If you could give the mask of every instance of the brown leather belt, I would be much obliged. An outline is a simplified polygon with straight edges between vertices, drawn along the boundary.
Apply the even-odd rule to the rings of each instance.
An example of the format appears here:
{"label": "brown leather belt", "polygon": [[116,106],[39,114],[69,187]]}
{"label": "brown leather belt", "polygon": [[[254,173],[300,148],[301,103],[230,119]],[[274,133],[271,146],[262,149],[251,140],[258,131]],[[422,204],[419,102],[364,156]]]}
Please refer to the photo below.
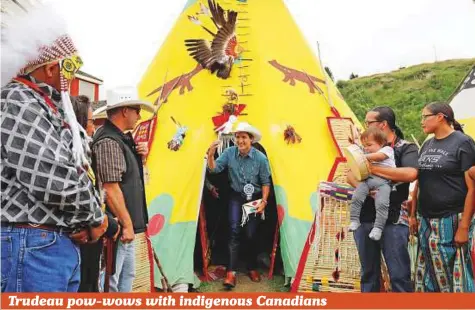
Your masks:
{"label": "brown leather belt", "polygon": [[39,229],[44,230],[56,232],[70,233],[73,231],[72,230],[65,227],[56,226],[50,225],[41,225],[25,223],[12,223],[11,226],[17,228],[18,228]]}

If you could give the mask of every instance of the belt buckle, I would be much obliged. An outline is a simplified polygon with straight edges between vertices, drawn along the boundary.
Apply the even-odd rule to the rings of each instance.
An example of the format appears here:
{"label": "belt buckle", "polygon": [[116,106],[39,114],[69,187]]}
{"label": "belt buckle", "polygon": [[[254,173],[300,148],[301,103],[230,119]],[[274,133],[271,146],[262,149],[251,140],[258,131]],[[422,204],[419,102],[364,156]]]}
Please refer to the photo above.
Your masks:
{"label": "belt buckle", "polygon": [[[55,230],[52,226],[50,230],[49,228],[48,225],[37,224],[31,223],[29,223],[27,224],[33,228],[42,228],[42,225],[44,228],[42,229],[48,230],[55,231],[61,234],[64,232],[64,228],[62,227],[57,226]],[[46,229],[47,227],[48,229]]]}

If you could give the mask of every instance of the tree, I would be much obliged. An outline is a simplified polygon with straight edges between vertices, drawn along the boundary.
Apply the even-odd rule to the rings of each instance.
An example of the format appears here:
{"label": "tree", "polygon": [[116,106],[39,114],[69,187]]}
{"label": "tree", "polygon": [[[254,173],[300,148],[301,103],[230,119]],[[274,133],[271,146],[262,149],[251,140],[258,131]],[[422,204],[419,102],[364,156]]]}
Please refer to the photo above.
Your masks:
{"label": "tree", "polygon": [[341,90],[347,86],[348,84],[347,82],[340,80],[338,81],[337,81],[336,85],[339,90]]}
{"label": "tree", "polygon": [[331,79],[333,81],[334,81],[334,77],[330,68],[326,66],[324,68],[328,75]]}

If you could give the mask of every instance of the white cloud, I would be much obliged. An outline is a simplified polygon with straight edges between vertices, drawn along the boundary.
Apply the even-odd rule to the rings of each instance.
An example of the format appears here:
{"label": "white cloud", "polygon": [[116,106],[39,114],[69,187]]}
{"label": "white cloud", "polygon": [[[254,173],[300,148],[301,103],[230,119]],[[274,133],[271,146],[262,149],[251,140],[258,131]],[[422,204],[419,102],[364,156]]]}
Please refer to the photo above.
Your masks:
{"label": "white cloud", "polygon": [[357,72],[360,76],[397,69],[401,66],[405,66],[434,61],[437,54],[437,60],[475,57],[475,41],[470,38],[475,37],[475,4],[468,0],[401,0],[397,1],[381,0],[361,0],[357,1],[347,0],[285,0],[312,47],[316,48],[316,41],[320,42],[323,62],[330,67],[337,79],[347,79],[351,72]]}

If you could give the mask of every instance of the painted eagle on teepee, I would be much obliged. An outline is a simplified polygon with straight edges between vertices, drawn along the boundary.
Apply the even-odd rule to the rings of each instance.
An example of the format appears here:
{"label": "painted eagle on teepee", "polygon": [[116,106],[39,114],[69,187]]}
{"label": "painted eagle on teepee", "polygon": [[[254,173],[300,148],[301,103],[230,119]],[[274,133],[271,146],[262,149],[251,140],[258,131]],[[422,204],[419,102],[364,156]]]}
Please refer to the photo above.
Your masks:
{"label": "painted eagle on teepee", "polygon": [[[230,75],[233,64],[243,50],[238,44],[235,32],[238,12],[231,10],[225,10],[213,0],[208,0],[209,11],[211,15],[210,17],[217,29],[217,34],[202,25],[203,29],[213,36],[212,42],[204,39],[189,39],[185,40],[185,44],[189,53],[202,67],[207,69],[214,73],[216,72],[217,76],[223,79],[227,79]],[[189,17],[194,23],[201,24],[199,20],[195,18]]]}

